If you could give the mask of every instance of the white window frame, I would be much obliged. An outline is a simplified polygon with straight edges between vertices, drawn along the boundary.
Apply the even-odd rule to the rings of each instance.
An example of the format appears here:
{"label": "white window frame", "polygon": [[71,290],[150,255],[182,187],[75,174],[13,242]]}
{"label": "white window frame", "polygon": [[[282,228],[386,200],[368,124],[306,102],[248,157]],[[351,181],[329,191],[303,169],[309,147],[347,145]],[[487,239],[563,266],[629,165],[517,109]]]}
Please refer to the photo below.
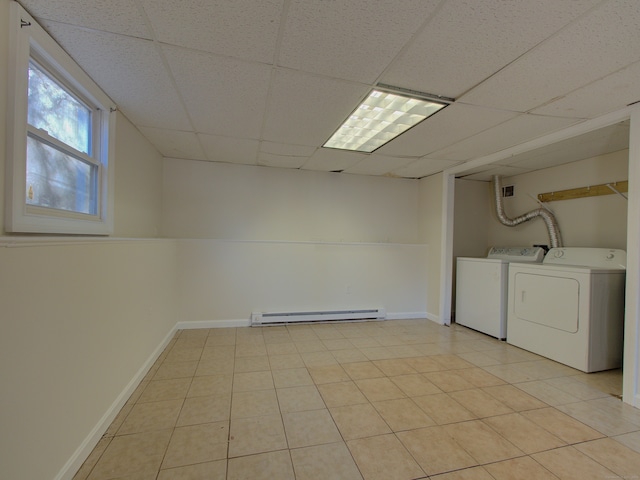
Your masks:
{"label": "white window frame", "polygon": [[[71,58],[37,23],[18,3],[12,2],[10,6],[10,35],[7,125],[7,155],[5,169],[5,228],[6,232],[29,233],[109,235],[113,232],[115,125],[115,106],[111,100]],[[31,58],[42,64],[55,76],[97,108],[93,113],[94,131],[97,135],[92,156],[98,168],[97,213],[93,215],[28,205],[26,201],[26,151],[28,127],[27,117],[28,99],[28,67]]]}

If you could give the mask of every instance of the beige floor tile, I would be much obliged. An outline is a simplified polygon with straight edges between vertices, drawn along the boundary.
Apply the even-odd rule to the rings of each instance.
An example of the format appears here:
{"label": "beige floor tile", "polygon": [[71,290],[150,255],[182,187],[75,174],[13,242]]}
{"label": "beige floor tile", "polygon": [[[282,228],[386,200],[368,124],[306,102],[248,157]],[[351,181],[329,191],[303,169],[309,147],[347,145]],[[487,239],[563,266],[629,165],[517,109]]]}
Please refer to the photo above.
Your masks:
{"label": "beige floor tile", "polygon": [[462,390],[467,390],[476,388],[474,384],[471,383],[462,377],[454,369],[449,371],[428,372],[423,374],[427,379],[433,383],[444,392],[450,392]]}
{"label": "beige floor tile", "polygon": [[171,429],[167,430],[157,431],[114,437],[89,476],[87,480],[104,480],[137,475],[139,479],[144,475],[157,474],[172,433]]}
{"label": "beige floor tile", "polygon": [[263,341],[251,342],[245,342],[237,341],[235,348],[235,357],[256,356],[262,356],[267,355],[267,350],[265,345]]}
{"label": "beige floor tile", "polygon": [[423,356],[419,357],[405,359],[406,363],[417,372],[421,373],[441,371],[445,369],[441,364],[437,362],[431,357]]}
{"label": "beige floor tile", "polygon": [[347,444],[350,451],[365,480],[408,480],[422,477],[424,472],[397,438],[393,434],[377,436],[348,441]]}
{"label": "beige floor tile", "polygon": [[230,425],[229,448],[229,458],[287,449],[287,443],[281,416],[279,414],[256,417],[232,419]]}
{"label": "beige floor tile", "polygon": [[80,468],[76,473],[73,478],[73,480],[86,480],[89,475],[103,454],[106,450],[113,438],[112,436],[106,437],[103,436],[98,442]]}
{"label": "beige floor tile", "polygon": [[391,431],[386,423],[383,419],[377,412],[371,404],[361,404],[359,405],[350,405],[341,407],[329,408],[330,412],[343,438],[347,440],[391,433]]}
{"label": "beige floor tile", "polygon": [[487,465],[484,467],[492,476],[496,480],[557,480],[557,477],[530,457],[521,457]]}
{"label": "beige floor tile", "polygon": [[392,376],[396,376],[414,374],[418,371],[409,364],[409,359],[387,359],[385,360],[377,360],[372,362],[385,374],[390,377]]}
{"label": "beige floor tile", "polygon": [[629,448],[610,438],[606,438],[575,445],[576,449],[612,471],[622,478],[631,478],[640,474],[640,453]]}
{"label": "beige floor tile", "polygon": [[555,387],[556,388],[580,400],[591,400],[599,398],[608,397],[609,395],[605,392],[599,389],[593,387],[572,377],[559,377],[545,380],[544,382]]}
{"label": "beige floor tile", "polygon": [[228,420],[230,417],[231,398],[227,395],[219,396],[212,396],[186,398],[178,419],[177,426],[183,426],[224,421]]}
{"label": "beige floor tile", "polygon": [[461,391],[451,392],[449,395],[455,400],[479,418],[491,417],[491,416],[508,414],[513,412],[513,410],[497,399],[480,389],[473,389]]}
{"label": "beige floor tile", "polygon": [[209,335],[206,340],[205,347],[228,346],[235,346],[236,340],[235,332],[234,334],[224,335]]}
{"label": "beige floor tile", "polygon": [[367,337],[355,337],[350,339],[351,343],[357,348],[363,348],[378,347],[382,345],[378,342],[375,338]]}
{"label": "beige floor tile", "polygon": [[576,380],[598,389],[610,395],[615,395],[619,396],[622,395],[622,372],[622,369],[613,370],[586,374],[580,373],[571,377]]}
{"label": "beige floor tile", "polygon": [[162,464],[162,468],[170,468],[225,459],[227,455],[229,428],[229,422],[221,422],[183,427],[175,428]]}
{"label": "beige floor tile", "polygon": [[441,355],[435,355],[431,358],[448,370],[455,369],[464,369],[473,368],[474,365],[455,354],[443,354]]}
{"label": "beige floor tile", "polygon": [[201,360],[196,369],[195,376],[207,376],[223,374],[232,374],[234,367],[234,357],[230,357],[222,360]]}
{"label": "beige floor tile", "polygon": [[591,480],[614,479],[618,477],[616,474],[577,450],[573,446],[569,446],[532,455],[532,458],[562,480],[578,479],[583,480]]}
{"label": "beige floor tile", "polygon": [[515,384],[523,382],[527,382],[536,380],[534,377],[518,369],[515,364],[501,364],[495,365],[481,367],[485,370],[495,376],[502,379],[508,383]]}
{"label": "beige floor tile", "polygon": [[276,355],[282,355],[299,354],[295,344],[291,341],[292,342],[280,343],[271,343],[266,345],[267,353],[269,356]]}
{"label": "beige floor tile", "polygon": [[352,363],[368,361],[368,359],[360,350],[354,349],[349,350],[335,350],[330,352],[339,364]]}
{"label": "beige floor tile", "polygon": [[367,403],[368,401],[354,382],[350,381],[346,382],[341,382],[324,384],[318,385],[318,389],[327,407],[335,407]]}
{"label": "beige floor tile", "polygon": [[436,480],[494,480],[494,477],[488,473],[486,469],[480,466],[465,469],[443,474],[438,475],[430,477],[431,479]]}
{"label": "beige floor tile", "polygon": [[514,445],[481,421],[472,421],[446,425],[443,427],[448,434],[454,438],[457,443],[475,459],[477,460],[479,464],[484,464],[508,459],[523,455],[523,452]]}
{"label": "beige floor tile", "polygon": [[456,370],[456,374],[460,376],[475,386],[480,388],[507,384],[505,381],[480,368],[466,368],[462,369]]}
{"label": "beige floor tile", "polygon": [[277,370],[272,371],[272,375],[275,387],[280,388],[309,385],[313,385],[314,383],[306,368],[293,368],[295,369]]}
{"label": "beige floor tile", "polygon": [[527,411],[520,414],[564,441],[570,444],[596,439],[603,437],[601,433],[595,430],[575,419],[554,408],[549,407],[547,408]]}
{"label": "beige floor tile", "polygon": [[318,366],[313,366],[307,368],[316,385],[330,383],[341,382],[350,380],[350,378],[341,366],[336,363],[332,365]]}
{"label": "beige floor tile", "polygon": [[304,362],[301,356],[296,353],[291,354],[273,355],[269,356],[269,361],[271,370],[278,370],[300,368],[304,368],[305,366]]}
{"label": "beige floor tile", "polygon": [[198,366],[198,361],[190,361],[186,362],[164,363],[159,367],[152,380],[163,380],[179,378],[185,378],[193,376]]}
{"label": "beige floor tile", "polygon": [[[615,407],[625,407],[618,399],[601,399],[585,402],[581,402],[559,406],[558,409],[583,423],[604,434],[610,436],[614,436],[632,432],[640,429],[640,418],[633,419],[637,421],[632,422],[629,417],[625,415]],[[615,401],[615,406],[608,405],[609,400]]]}
{"label": "beige floor tile", "polygon": [[205,347],[199,361],[204,362],[216,361],[233,360],[235,356],[236,347],[233,345],[223,345],[225,346]]}
{"label": "beige floor tile", "polygon": [[141,403],[158,401],[184,399],[187,395],[191,382],[191,378],[180,378],[176,379],[162,380],[148,382],[146,387],[136,402]]}
{"label": "beige floor tile", "polygon": [[227,480],[289,480],[295,480],[295,477],[290,456],[287,450],[271,452],[229,459]]}
{"label": "beige floor tile", "polygon": [[166,357],[164,361],[166,363],[182,362],[193,361],[199,361],[201,356],[203,352],[203,347],[205,339],[202,340],[203,345],[199,347],[181,346],[175,345],[169,352]]}
{"label": "beige floor tile", "polygon": [[579,402],[580,398],[570,394],[542,380],[537,381],[518,383],[517,387],[525,392],[551,406],[557,406],[572,403]]}
{"label": "beige floor tile", "polygon": [[385,375],[381,370],[376,367],[373,363],[369,361],[364,362],[348,363],[342,365],[343,368],[352,380],[376,378],[384,377]]}
{"label": "beige floor tile", "polygon": [[425,472],[429,475],[433,475],[474,466],[476,465],[476,461],[441,427],[437,426],[401,432],[396,434],[399,439],[416,460]]}
{"label": "beige floor tile", "polygon": [[166,400],[162,401],[136,404],[118,430],[118,435],[123,435],[172,428],[175,426],[183,404],[183,400]]}
{"label": "beige floor tile", "polygon": [[439,425],[471,420],[477,418],[475,415],[456,401],[448,394],[436,394],[412,398],[414,401],[431,418]]}
{"label": "beige floor tile", "polygon": [[345,338],[337,338],[335,339],[327,339],[321,340],[322,342],[329,351],[338,350],[346,350],[355,348],[353,344],[349,340]]}
{"label": "beige floor tile", "polygon": [[329,444],[312,446],[303,448],[292,449],[291,454],[296,480],[362,480],[362,477],[345,443],[343,442]]}
{"label": "beige floor tile", "polygon": [[316,386],[311,385],[309,386],[304,386],[284,388],[276,391],[281,412],[286,413],[325,409],[325,404]]}
{"label": "beige floor tile", "polygon": [[112,437],[116,435],[118,430],[124,422],[129,414],[133,408],[134,404],[132,403],[126,403],[118,413],[112,422],[103,436],[106,437]]}
{"label": "beige floor tile", "polygon": [[280,414],[279,406],[275,389],[263,390],[243,392],[234,392],[231,403],[231,419],[244,418],[268,415]]}
{"label": "beige floor tile", "polygon": [[189,388],[187,395],[187,397],[210,396],[218,395],[219,396],[230,395],[232,390],[233,375],[229,374],[225,374],[223,375],[218,375],[194,377]]}
{"label": "beige floor tile", "polygon": [[435,423],[429,416],[410,399],[404,398],[377,402],[373,402],[373,405],[385,421],[394,432],[426,427],[435,425]]}
{"label": "beige floor tile", "polygon": [[636,431],[638,432],[633,432],[613,437],[615,438],[613,439],[624,445],[639,453],[640,453],[640,431]]}
{"label": "beige floor tile", "polygon": [[482,367],[499,364],[500,362],[486,353],[485,352],[473,351],[474,352],[460,353],[458,355],[459,357],[478,367]]}
{"label": "beige floor tile", "polygon": [[399,375],[388,378],[408,396],[413,397],[441,393],[443,392],[423,375],[415,373],[416,374]]}
{"label": "beige floor tile", "polygon": [[368,358],[366,359],[374,361],[377,360],[397,358],[387,347],[382,346],[378,347],[365,347],[359,350]]}
{"label": "beige floor tile", "polygon": [[273,389],[274,385],[271,371],[259,371],[257,372],[235,373],[233,381],[233,392],[241,392]]}
{"label": "beige floor tile", "polygon": [[327,351],[327,349],[320,339],[316,337],[313,338],[315,339],[298,341],[294,340],[294,343],[299,354],[307,353],[320,352]]}
{"label": "beige floor tile", "polygon": [[512,414],[492,417],[484,419],[484,422],[506,439],[512,443],[525,453],[530,454],[565,446],[565,442],[529,420],[520,414]]}
{"label": "beige floor tile", "polygon": [[245,372],[252,372],[267,371],[271,370],[269,359],[268,355],[258,355],[254,356],[244,356],[236,357],[234,364],[234,372],[238,373]]}
{"label": "beige floor tile", "polygon": [[209,462],[163,470],[161,470],[156,480],[225,480],[226,478],[227,459]]}
{"label": "beige floor tile", "polygon": [[330,351],[319,351],[317,352],[306,352],[300,354],[307,368],[326,366],[334,366],[339,365],[337,361]]}
{"label": "beige floor tile", "polygon": [[322,410],[308,411],[283,414],[283,419],[288,445],[290,449],[337,442],[343,440],[328,410],[324,409]]}
{"label": "beige floor tile", "polygon": [[167,353],[171,352],[175,348],[201,348],[205,346],[207,337],[203,335],[201,336],[191,337],[177,338],[173,344],[173,347],[169,348]]}
{"label": "beige floor tile", "polygon": [[388,351],[392,354],[392,358],[402,358],[417,357],[421,355],[421,352],[417,349],[410,345],[404,343],[400,345],[394,345],[386,347]]}
{"label": "beige floor tile", "polygon": [[514,385],[502,385],[483,388],[482,390],[503,403],[513,410],[518,412],[528,410],[544,408],[548,406],[547,404],[532,396],[513,386]]}
{"label": "beige floor tile", "polygon": [[355,382],[358,387],[370,402],[378,401],[402,398],[407,397],[392,381],[387,378],[374,378],[372,379],[368,379],[356,380]]}

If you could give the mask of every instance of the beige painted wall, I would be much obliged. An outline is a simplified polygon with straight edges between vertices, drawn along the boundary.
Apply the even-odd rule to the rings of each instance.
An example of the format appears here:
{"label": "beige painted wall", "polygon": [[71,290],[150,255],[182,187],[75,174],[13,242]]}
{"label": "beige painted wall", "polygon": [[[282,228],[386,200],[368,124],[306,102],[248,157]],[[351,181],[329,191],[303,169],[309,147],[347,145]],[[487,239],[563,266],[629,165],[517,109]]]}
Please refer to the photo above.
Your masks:
{"label": "beige painted wall", "polygon": [[272,241],[352,242],[379,243],[419,243],[417,223],[418,215],[418,182],[414,180],[359,176],[320,172],[168,159],[164,159],[164,174],[162,235],[166,237]]}
{"label": "beige painted wall", "polygon": [[[515,196],[504,200],[505,213],[512,218],[537,208],[537,204],[529,195],[536,197],[536,194],[624,180],[628,179],[628,149],[618,152],[503,179],[503,185],[513,184],[515,188]],[[556,216],[565,246],[601,247],[626,249],[627,201],[617,194],[603,196],[552,202],[548,204]],[[488,245],[520,245],[549,244],[547,231],[543,221],[538,219],[513,227],[502,226],[492,212],[490,219]]]}
{"label": "beige painted wall", "polygon": [[[107,239],[59,238],[46,242],[34,237],[26,243],[15,236],[0,237],[0,373],[0,478],[15,480],[53,479],[74,462],[81,462],[102,432],[96,430],[109,414],[115,414],[122,396],[176,324],[176,243],[171,240],[145,239],[111,240]],[[115,235],[126,237],[152,237],[157,235],[160,220],[162,163],[159,154],[122,115],[118,114],[116,138]],[[5,151],[9,0],[0,0],[0,133],[0,209],[4,203],[4,179]],[[0,231],[4,233],[4,220],[0,215]]]}
{"label": "beige painted wall", "polygon": [[440,302],[441,290],[440,286],[441,264],[442,234],[443,203],[442,199],[443,189],[443,174],[437,174],[420,180],[419,185],[419,221],[420,241],[428,245],[426,264],[422,267],[426,270],[427,278],[423,291],[426,296],[427,317],[442,324]]}

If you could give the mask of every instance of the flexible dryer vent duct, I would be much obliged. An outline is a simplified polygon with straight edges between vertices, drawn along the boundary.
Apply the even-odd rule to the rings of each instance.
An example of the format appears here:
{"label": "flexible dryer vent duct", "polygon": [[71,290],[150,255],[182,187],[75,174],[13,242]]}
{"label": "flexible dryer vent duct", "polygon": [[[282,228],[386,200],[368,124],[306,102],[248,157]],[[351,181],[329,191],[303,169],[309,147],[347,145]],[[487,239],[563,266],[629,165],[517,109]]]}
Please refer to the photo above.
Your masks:
{"label": "flexible dryer vent duct", "polygon": [[496,206],[496,213],[499,220],[503,225],[513,227],[540,216],[545,222],[548,232],[551,247],[562,247],[562,242],[559,228],[555,216],[549,211],[543,208],[536,209],[512,219],[506,216],[503,206],[502,195],[502,189],[500,176],[494,174],[493,178],[495,202]]}

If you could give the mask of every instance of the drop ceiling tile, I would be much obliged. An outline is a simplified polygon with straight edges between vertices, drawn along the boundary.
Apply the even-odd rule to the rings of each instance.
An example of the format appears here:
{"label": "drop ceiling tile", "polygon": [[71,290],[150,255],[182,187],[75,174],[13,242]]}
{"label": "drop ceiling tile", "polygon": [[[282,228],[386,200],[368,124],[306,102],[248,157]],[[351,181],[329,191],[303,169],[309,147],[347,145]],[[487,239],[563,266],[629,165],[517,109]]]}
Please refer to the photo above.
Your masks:
{"label": "drop ceiling tile", "polygon": [[375,153],[391,156],[411,156],[420,157],[454,144],[491,127],[516,117],[516,113],[490,109],[455,103],[443,109],[379,149]]}
{"label": "drop ceiling tile", "polygon": [[182,131],[161,129],[146,127],[141,127],[140,130],[145,137],[157,148],[164,157],[200,160],[206,160],[206,157],[195,133]]}
{"label": "drop ceiling tile", "polygon": [[138,8],[135,2],[128,0],[93,1],[79,0],[20,0],[20,4],[33,16],[39,20],[48,20],[103,31],[136,37],[150,39],[152,37],[146,26],[145,18]]}
{"label": "drop ceiling tile", "polygon": [[399,5],[394,2],[377,2],[374,7],[369,0],[340,0],[313,2],[302,0],[293,0],[289,7],[278,61],[279,65],[310,72],[368,83],[374,82],[388,64],[417,30],[432,14],[440,0],[405,0]]}
{"label": "drop ceiling tile", "polygon": [[156,48],[151,41],[107,33],[91,31],[48,21],[45,26],[51,34],[70,55],[116,103],[121,111],[138,127],[151,127],[186,131],[191,128],[177,93],[173,87],[170,77]]}
{"label": "drop ceiling tile", "polygon": [[466,102],[525,112],[538,107],[640,60],[638,33],[640,29],[640,11],[636,0],[606,2],[523,56],[459,99]]}
{"label": "drop ceiling tile", "polygon": [[512,146],[517,145],[576,123],[575,119],[542,116],[523,114],[515,118],[489,129],[446,148],[433,153],[432,156],[443,159],[465,161],[480,157],[500,151]]}
{"label": "drop ceiling tile", "polygon": [[534,109],[532,112],[537,114],[591,118],[621,109],[629,104],[640,100],[640,61],[615,73],[605,77],[587,86],[574,91],[559,99],[540,108]]}
{"label": "drop ceiling tile", "polygon": [[244,136],[259,139],[267,96],[271,67],[263,64],[251,63],[231,58],[218,56],[175,47],[163,46],[163,50],[177,83],[188,112],[197,131],[202,133],[231,136]]}
{"label": "drop ceiling tile", "polygon": [[275,72],[266,116],[263,139],[271,142],[310,145],[322,145],[357,106],[369,91],[367,87],[356,84],[294,71],[279,70]]}
{"label": "drop ceiling tile", "polygon": [[258,160],[257,164],[263,166],[298,169],[304,165],[309,159],[309,157],[292,155],[281,155],[264,152],[258,152]]}
{"label": "drop ceiling tile", "polygon": [[497,163],[523,168],[533,168],[537,169],[550,167],[581,160],[622,150],[627,149],[629,145],[629,123],[626,121],[591,132],[571,138],[505,159]]}
{"label": "drop ceiling tile", "polygon": [[256,165],[259,143],[259,141],[253,139],[218,136],[202,134],[197,134],[203,145],[207,158],[211,161],[242,164],[249,165]]}
{"label": "drop ceiling tile", "polygon": [[367,154],[352,152],[342,150],[323,148],[319,148],[312,156],[301,168],[305,170],[325,171],[336,172],[343,171],[366,158]]}
{"label": "drop ceiling tile", "polygon": [[456,98],[502,68],[599,2],[599,0],[588,0],[565,2],[554,0],[537,0],[533,2],[506,2],[502,0],[448,0],[425,30],[419,34],[409,47],[382,77],[382,82]]}
{"label": "drop ceiling tile", "polygon": [[370,175],[384,175],[397,169],[405,166],[415,161],[417,159],[412,157],[408,158],[404,157],[395,157],[380,155],[374,153],[361,160],[361,161],[346,169],[344,173]]}
{"label": "drop ceiling tile", "polygon": [[508,177],[530,172],[532,169],[514,167],[510,166],[496,166],[488,165],[484,167],[479,167],[470,171],[457,175],[458,178],[462,177],[466,180],[491,181],[494,175],[498,175]]}
{"label": "drop ceiling tile", "polygon": [[273,63],[280,18],[282,13],[283,0],[262,0],[258,2],[251,0],[140,0],[160,42],[166,43],[253,61]]}
{"label": "drop ceiling tile", "polygon": [[427,158],[421,158],[405,166],[399,168],[391,172],[394,176],[409,178],[422,178],[439,172],[446,169],[454,166],[462,162]]}

